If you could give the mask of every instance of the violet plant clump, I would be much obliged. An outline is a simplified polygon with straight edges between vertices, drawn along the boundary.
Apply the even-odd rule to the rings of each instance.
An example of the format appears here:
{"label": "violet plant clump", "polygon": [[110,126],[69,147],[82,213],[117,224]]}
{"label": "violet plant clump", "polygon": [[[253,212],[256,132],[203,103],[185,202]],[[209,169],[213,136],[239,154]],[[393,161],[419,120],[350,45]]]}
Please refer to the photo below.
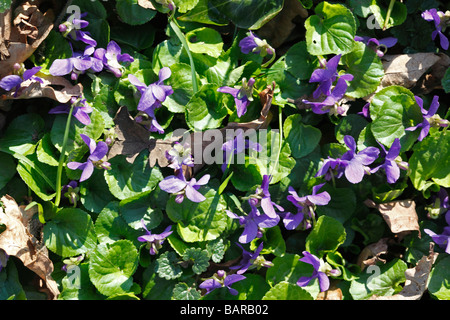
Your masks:
{"label": "violet plant clump", "polygon": [[158,234],[152,234],[152,232],[148,230],[145,224],[144,220],[141,219],[141,224],[143,229],[145,230],[145,234],[137,238],[138,241],[146,243],[146,246],[149,250],[150,255],[155,255],[157,254],[159,249],[161,249],[162,245],[168,236],[169,236],[174,232],[170,230],[172,226],[168,226],[162,233]]}
{"label": "violet plant clump", "polygon": [[206,294],[210,294],[213,290],[218,289],[223,287],[227,288],[231,295],[237,295],[238,291],[231,287],[232,284],[245,279],[247,277],[237,274],[232,274],[228,275],[224,270],[219,270],[214,276],[209,279],[204,280],[198,287],[206,290]]}
{"label": "violet plant clump", "polygon": [[100,141],[97,143],[86,135],[80,133],[80,136],[89,149],[90,154],[85,162],[78,162],[74,161],[67,163],[67,167],[72,170],[82,170],[81,176],[79,181],[82,182],[90,178],[93,173],[95,168],[103,169],[108,170],[112,168],[109,162],[105,160],[109,148],[104,141]]}
{"label": "violet plant clump", "polygon": [[339,179],[344,174],[348,181],[354,184],[361,182],[365,174],[370,174],[371,170],[368,166],[374,162],[377,159],[380,152],[378,148],[374,147],[368,147],[356,153],[357,147],[356,142],[352,136],[347,135],[344,138],[345,143],[349,150],[343,154],[341,158],[334,159],[329,157],[323,162],[322,166],[318,171],[316,175],[319,176],[325,176],[325,180],[330,180],[334,176]]}
{"label": "violet plant clump", "polygon": [[159,72],[159,80],[147,86],[137,79],[137,77],[131,74],[128,75],[129,81],[137,88],[141,95],[137,109],[142,113],[135,118],[137,122],[144,122],[148,117],[149,123],[146,127],[152,132],[164,133],[164,130],[158,122],[156,121],[155,110],[161,107],[163,103],[169,95],[173,94],[172,86],[164,85],[164,81],[168,79],[171,75],[171,71],[169,67],[164,67]]}
{"label": "violet plant clump", "polygon": [[285,228],[289,230],[293,230],[299,227],[304,230],[311,228],[315,219],[315,208],[317,204],[323,206],[328,204],[331,199],[329,193],[325,191],[318,193],[319,189],[325,184],[321,184],[313,187],[311,195],[300,197],[295,190],[291,187],[289,187],[289,194],[287,198],[297,209],[297,213],[289,213],[284,214],[283,221]]}
{"label": "violet plant clump", "polygon": [[[414,291],[414,299],[447,300],[450,262],[450,155],[449,112],[450,75],[447,65],[450,12],[436,2],[372,1],[370,16],[363,2],[300,1],[295,4],[281,1],[124,1],[77,0],[67,5],[67,13],[53,0],[41,5],[14,3],[14,9],[0,15],[9,17],[0,47],[0,283],[0,300],[27,298],[97,300],[313,300],[333,296],[345,300],[410,299],[410,270],[420,270],[428,284]],[[24,252],[40,263],[21,266]],[[285,14],[296,6],[297,17],[285,24]],[[181,313],[178,308],[168,308],[166,315]],[[39,284],[29,278],[33,272],[42,280]],[[47,24],[48,18],[56,25],[52,30]],[[53,20],[51,12],[61,14]]]}

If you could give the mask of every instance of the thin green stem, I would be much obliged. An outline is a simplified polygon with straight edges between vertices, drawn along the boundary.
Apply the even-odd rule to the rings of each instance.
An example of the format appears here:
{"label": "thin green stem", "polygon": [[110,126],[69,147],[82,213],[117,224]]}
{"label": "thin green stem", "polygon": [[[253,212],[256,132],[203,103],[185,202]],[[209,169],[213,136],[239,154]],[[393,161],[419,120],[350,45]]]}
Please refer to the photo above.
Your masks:
{"label": "thin green stem", "polygon": [[384,22],[383,31],[387,29],[387,25],[390,19],[394,4],[395,4],[395,0],[391,0],[389,5],[385,20]]}
{"label": "thin green stem", "polygon": [[279,144],[277,152],[276,160],[274,165],[270,173],[270,176],[272,176],[275,169],[278,169],[280,155],[283,144],[283,132],[282,113],[282,109],[280,105],[279,108],[279,115],[278,113],[279,119]]}
{"label": "thin green stem", "polygon": [[179,39],[185,49],[190,61],[191,72],[192,78],[193,90],[194,94],[199,91],[198,90],[198,86],[195,67],[194,61],[191,53],[187,43],[185,35],[183,33],[176,22],[173,18],[172,14],[170,21],[170,26],[173,30]]}
{"label": "thin green stem", "polygon": [[264,68],[268,66],[274,61],[276,57],[276,53],[274,51],[270,59],[260,67],[263,67]]}
{"label": "thin green stem", "polygon": [[66,160],[66,155],[65,155],[70,128],[74,104],[72,104],[69,113],[66,124],[62,147],[58,165],[56,181],[56,187],[55,192],[56,190],[55,206],[58,207],[60,203],[61,199],[61,188],[62,188],[61,184],[62,172],[64,164]]}

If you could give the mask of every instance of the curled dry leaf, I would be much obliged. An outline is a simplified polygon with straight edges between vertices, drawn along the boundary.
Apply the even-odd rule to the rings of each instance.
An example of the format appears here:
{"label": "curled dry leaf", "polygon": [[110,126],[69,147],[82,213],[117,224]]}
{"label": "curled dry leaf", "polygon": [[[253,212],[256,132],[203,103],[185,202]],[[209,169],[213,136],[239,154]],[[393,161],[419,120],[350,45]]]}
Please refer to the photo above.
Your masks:
{"label": "curled dry leaf", "polygon": [[17,94],[17,97],[14,97],[14,92],[10,92],[2,96],[3,99],[22,99],[41,98],[43,97],[55,100],[61,103],[65,103],[69,102],[72,96],[81,96],[83,92],[83,86],[79,83],[72,85],[68,80],[63,77],[37,74],[43,80],[43,84],[37,81],[28,80],[23,82]]}
{"label": "curled dry leaf", "polygon": [[30,0],[17,7],[13,14],[10,9],[0,14],[0,43],[3,43],[0,46],[0,78],[12,74],[14,63],[22,63],[30,57],[33,53],[45,39],[53,28],[54,14],[52,8],[42,13],[39,8],[39,4],[44,1],[34,1],[30,4]]}
{"label": "curled dry leaf", "polygon": [[428,279],[431,271],[432,266],[437,259],[438,253],[433,252],[434,247],[433,243],[430,243],[430,251],[428,256],[423,256],[416,265],[415,267],[407,269],[405,272],[406,281],[403,289],[399,293],[392,296],[377,296],[375,295],[370,298],[370,300],[420,300],[427,288]]}
{"label": "curled dry leaf", "polygon": [[371,207],[377,208],[388,225],[391,231],[396,234],[404,232],[415,231],[419,232],[418,236],[421,237],[420,228],[418,222],[418,218],[416,210],[416,203],[412,200],[401,200],[389,202],[388,203],[376,204],[373,201],[369,200],[364,203]]}
{"label": "curled dry leaf", "polygon": [[370,244],[364,248],[358,256],[357,265],[363,270],[370,265],[375,265],[377,261],[386,262],[386,260],[382,259],[381,256],[386,254],[388,250],[388,244],[389,238],[381,238],[378,242]]}
{"label": "curled dry leaf", "polygon": [[25,211],[23,207],[19,207],[16,202],[12,197],[6,195],[0,199],[4,207],[0,207],[0,224],[5,225],[6,229],[0,235],[0,248],[4,250],[7,255],[16,257],[22,261],[24,265],[39,276],[44,282],[50,294],[48,299],[56,299],[59,294],[58,284],[53,279],[51,275],[54,269],[53,262],[49,259],[46,247],[40,244],[30,231],[29,227],[34,211]]}

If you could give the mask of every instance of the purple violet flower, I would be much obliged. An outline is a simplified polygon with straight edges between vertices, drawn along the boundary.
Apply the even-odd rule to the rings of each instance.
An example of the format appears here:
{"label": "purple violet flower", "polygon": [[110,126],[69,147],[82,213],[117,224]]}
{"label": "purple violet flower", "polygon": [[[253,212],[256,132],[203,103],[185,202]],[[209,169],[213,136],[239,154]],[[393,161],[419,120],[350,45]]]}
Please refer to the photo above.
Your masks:
{"label": "purple violet flower", "polygon": [[440,43],[441,47],[446,51],[449,47],[449,41],[447,37],[443,34],[443,27],[441,24],[441,17],[444,17],[444,13],[434,8],[433,8],[429,10],[425,10],[421,15],[422,18],[427,21],[434,21],[434,24],[436,29],[432,34],[432,40],[435,40],[436,36],[439,35]]}
{"label": "purple violet flower", "polygon": [[[433,231],[429,229],[424,229],[425,233],[427,233],[438,246],[445,250],[446,254],[450,254],[450,210],[445,214],[445,218],[447,225],[441,234],[438,234]],[[447,196],[447,200],[448,202],[448,198]]]}
{"label": "purple violet flower", "polygon": [[303,99],[302,102],[306,104],[312,105],[312,111],[317,114],[322,114],[329,113],[332,115],[340,115],[345,116],[349,106],[341,105],[339,102],[344,96],[347,90],[348,86],[346,82],[345,78],[341,77],[338,80],[336,85],[331,93],[321,102],[313,102]]}
{"label": "purple violet flower", "polygon": [[272,267],[273,263],[269,261],[265,260],[264,256],[260,256],[260,252],[262,251],[263,247],[263,241],[257,248],[253,253],[245,250],[239,243],[235,243],[243,250],[241,262],[238,265],[230,267],[230,270],[234,270],[238,269],[237,274],[242,274],[251,269],[256,268],[259,270],[262,267]]}
{"label": "purple violet flower", "polygon": [[[347,81],[353,80],[353,75],[347,74],[339,75],[337,69],[341,56],[340,54],[333,57],[327,62],[324,63],[325,69],[321,68],[314,70],[310,78],[309,82],[319,82],[319,86],[317,88],[313,93],[313,98],[317,99],[322,94],[329,96],[332,94],[331,89],[333,82],[337,79],[343,79]],[[345,93],[346,89],[342,92]]]}
{"label": "purple violet flower", "polygon": [[242,85],[238,88],[233,88],[225,86],[217,89],[218,92],[230,94],[234,97],[238,117],[243,116],[246,112],[248,107],[253,99],[252,95],[253,91],[253,86],[255,82],[255,79],[251,78],[247,82],[246,78],[242,78]]}
{"label": "purple violet flower", "polygon": [[239,43],[240,48],[242,53],[247,54],[251,53],[258,54],[262,57],[264,57],[268,54],[273,55],[275,54],[275,50],[268,44],[266,40],[262,40],[258,37],[254,35],[252,31],[249,31],[249,33],[247,33],[247,37],[243,38]]}
{"label": "purple violet flower", "polygon": [[141,95],[137,109],[142,112],[139,116],[136,121],[141,122],[149,117],[149,122],[148,129],[153,132],[164,133],[164,129],[159,124],[156,120],[155,113],[155,109],[160,108],[162,103],[169,95],[173,94],[173,90],[171,86],[167,85],[164,85],[164,81],[168,79],[171,75],[171,70],[167,67],[163,67],[159,72],[159,80],[147,86],[138,80],[136,76],[129,74],[128,77],[129,81],[137,88]]}
{"label": "purple violet flower", "polygon": [[264,213],[270,218],[274,219],[278,217],[278,215],[275,210],[275,207],[279,211],[283,212],[284,208],[271,201],[271,196],[269,191],[269,187],[270,181],[272,177],[268,175],[264,175],[261,187],[257,187],[254,194],[250,196],[249,202],[251,206],[257,207],[261,207]]}
{"label": "purple violet flower", "polygon": [[262,230],[266,228],[270,228],[276,226],[281,218],[277,214],[273,219],[266,214],[260,214],[259,210],[252,204],[250,199],[249,202],[251,211],[248,215],[244,216],[240,216],[228,210],[225,211],[229,217],[233,219],[238,219],[241,226],[244,226],[244,230],[239,239],[239,243],[248,243],[257,238],[262,237]]}
{"label": "purple violet flower", "polygon": [[416,101],[420,107],[423,115],[423,121],[417,125],[412,127],[407,128],[404,130],[410,131],[414,131],[418,128],[422,128],[420,134],[417,141],[422,141],[428,134],[431,127],[448,127],[449,121],[442,118],[436,113],[439,107],[439,96],[435,95],[431,103],[429,110],[427,112],[423,107],[423,101],[419,96],[415,96]]}
{"label": "purple violet flower", "polygon": [[175,9],[175,5],[173,1],[171,0],[155,0],[155,2],[160,4],[164,7],[168,8],[171,12],[172,11]]}
{"label": "purple violet flower", "polygon": [[80,182],[87,180],[91,176],[93,172],[95,167],[108,170],[110,167],[110,163],[105,161],[104,159],[108,152],[108,146],[104,141],[99,141],[97,145],[94,140],[83,134],[80,134],[80,136],[87,145],[88,145],[90,154],[86,162],[82,163],[78,162],[69,162],[67,165],[68,168],[74,170],[83,170],[80,178]]}
{"label": "purple violet flower", "polygon": [[170,231],[172,226],[168,226],[162,233],[158,234],[152,234],[146,227],[143,219],[141,219],[141,223],[143,228],[144,228],[146,234],[137,238],[138,241],[147,243],[147,247],[149,250],[150,255],[156,255],[161,247],[166,238],[171,235],[173,231]]}
{"label": "purple violet flower", "polygon": [[400,176],[400,169],[407,170],[408,168],[408,163],[401,161],[401,157],[399,157],[400,152],[401,148],[400,141],[397,137],[392,144],[388,152],[387,153],[385,148],[381,143],[380,145],[385,155],[385,159],[384,163],[376,167],[369,172],[373,173],[377,172],[377,171],[382,168],[384,169],[387,177],[387,182],[391,184],[396,182]]}
{"label": "purple violet flower", "polygon": [[317,172],[316,176],[322,176],[326,174],[325,179],[329,181],[330,175],[326,175],[330,169],[335,169],[337,172],[335,176],[339,179],[344,174],[349,182],[355,184],[362,181],[364,174],[370,174],[370,169],[368,165],[372,164],[378,157],[380,150],[374,147],[368,147],[356,154],[356,143],[353,137],[347,134],[344,138],[345,143],[350,150],[345,153],[340,159],[329,158],[325,160],[322,166]]}
{"label": "purple violet flower", "polygon": [[22,83],[28,80],[37,81],[43,84],[43,80],[39,77],[35,75],[40,71],[42,67],[34,67],[28,70],[23,70],[19,63],[14,65],[14,71],[22,75],[15,74],[6,76],[0,80],[0,88],[1,88],[9,92],[15,88],[14,97],[17,97]]}
{"label": "purple violet flower", "polygon": [[206,199],[201,193],[197,191],[201,186],[206,185],[209,181],[210,177],[209,173],[200,178],[198,181],[194,178],[187,182],[182,170],[176,170],[175,174],[167,177],[159,183],[159,187],[164,191],[168,193],[176,195],[175,202],[180,203],[183,201],[185,196],[190,200],[198,203],[203,201]]}
{"label": "purple violet flower", "polygon": [[64,196],[69,199],[69,201],[75,208],[77,204],[77,202],[79,199],[79,190],[78,183],[75,181],[73,180],[68,183],[68,184],[63,186],[61,191]]}
{"label": "purple violet flower", "polygon": [[362,107],[362,111],[357,113],[357,114],[361,115],[367,119],[371,118],[370,117],[370,113],[369,115],[370,109],[369,111],[370,104],[369,102],[367,103]]}
{"label": "purple violet flower", "polygon": [[308,277],[300,277],[297,282],[297,286],[303,287],[307,286],[310,282],[317,278],[319,282],[320,291],[323,292],[328,290],[330,283],[328,276],[339,276],[341,272],[336,269],[332,269],[330,265],[307,251],[302,251],[303,257],[298,260],[312,265],[314,269],[312,276]]}
{"label": "purple violet flower", "polygon": [[[74,106],[72,113],[73,116],[84,125],[90,125],[91,121],[89,114],[93,112],[93,108],[87,103],[87,100],[80,97],[72,97],[70,101],[71,105],[75,105]],[[64,105],[60,105],[53,108],[47,113],[51,114],[68,114],[71,107],[66,104]]]}
{"label": "purple violet flower", "polygon": [[106,49],[102,48],[95,49],[94,57],[100,60],[103,64],[105,69],[113,73],[116,77],[121,78],[122,74],[124,68],[123,63],[130,63],[134,61],[134,58],[127,53],[123,54],[121,52],[121,48],[115,41],[111,40],[108,44]]}
{"label": "purple violet flower", "polygon": [[238,290],[231,288],[231,285],[236,282],[246,279],[246,277],[239,274],[235,274],[227,275],[224,270],[220,270],[212,276],[213,277],[202,282],[198,287],[202,289],[206,289],[206,294],[208,294],[212,291],[219,288],[226,287],[232,295],[238,295]]}
{"label": "purple violet flower", "polygon": [[224,156],[223,154],[224,161],[221,167],[223,172],[227,169],[228,164],[232,159],[233,155],[240,154],[246,149],[251,149],[258,152],[262,151],[262,147],[259,143],[251,141],[250,139],[246,140],[244,137],[244,131],[245,130],[241,129],[236,130],[237,133],[234,139],[226,141],[222,146],[222,150],[224,151]]}
{"label": "purple violet flower", "polygon": [[92,46],[87,46],[83,53],[73,52],[73,56],[71,58],[63,59],[55,59],[51,66],[49,70],[50,74],[54,76],[63,76],[71,73],[71,80],[77,80],[80,74],[83,74],[89,70],[93,72],[99,72],[103,70],[103,65],[102,61],[94,56],[94,57],[90,56],[95,52],[95,48]]}
{"label": "purple violet flower", "polygon": [[283,222],[287,230],[293,230],[297,228],[303,222],[303,229],[308,229],[312,226],[310,220],[314,218],[315,214],[314,210],[316,205],[327,205],[331,199],[329,193],[325,191],[320,193],[317,193],[320,188],[325,184],[323,183],[313,187],[312,194],[306,196],[300,197],[294,189],[290,185],[289,190],[290,195],[287,196],[287,199],[294,204],[297,208],[297,214],[293,214],[289,212],[284,215]]}
{"label": "purple violet flower", "polygon": [[450,254],[450,226],[446,226],[441,234],[436,234],[436,233],[429,229],[424,229],[424,230],[432,239],[437,245],[443,249],[444,249],[447,254]]}
{"label": "purple violet flower", "polygon": [[[89,22],[85,20],[73,18],[59,25],[59,30],[63,35],[65,37],[69,37],[75,41],[81,41],[90,46],[97,47],[97,42],[91,37],[89,32],[83,31],[80,29],[85,28],[89,25]],[[87,14],[87,12],[80,15],[81,18],[85,17]]]}
{"label": "purple violet flower", "polygon": [[386,52],[388,48],[395,46],[398,40],[397,39],[393,37],[389,37],[378,40],[378,39],[365,36],[361,37],[362,36],[355,36],[354,40],[359,41],[364,43],[369,47],[374,50],[379,57],[383,57]]}

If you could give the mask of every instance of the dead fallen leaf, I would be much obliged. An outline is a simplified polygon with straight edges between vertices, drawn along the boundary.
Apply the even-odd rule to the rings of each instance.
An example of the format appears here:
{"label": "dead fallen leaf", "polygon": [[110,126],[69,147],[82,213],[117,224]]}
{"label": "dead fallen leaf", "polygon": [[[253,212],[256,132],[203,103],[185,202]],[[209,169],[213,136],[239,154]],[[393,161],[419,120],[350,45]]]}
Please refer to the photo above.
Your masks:
{"label": "dead fallen leaf", "polygon": [[37,74],[43,81],[43,83],[36,81],[28,80],[23,82],[15,98],[13,90],[2,96],[2,98],[6,100],[11,99],[26,99],[46,97],[57,101],[61,103],[68,103],[73,96],[81,96],[83,92],[83,86],[79,83],[73,85],[70,81],[63,77]]}
{"label": "dead fallen leaf", "polygon": [[141,125],[136,122],[130,115],[126,107],[121,107],[118,111],[114,119],[115,127],[115,132],[117,137],[110,149],[108,155],[108,160],[118,155],[123,155],[127,156],[127,160],[132,163],[137,155],[143,150],[147,149],[150,151],[149,160],[149,165],[152,167],[158,164],[161,168],[170,165],[164,153],[172,148],[173,142],[178,141],[181,137],[176,137],[165,140],[150,138],[150,132]]}
{"label": "dead fallen leaf", "polygon": [[24,265],[39,276],[44,282],[50,293],[49,299],[56,299],[59,294],[58,284],[53,279],[51,275],[54,269],[53,262],[49,259],[47,249],[31,234],[28,226],[34,211],[25,211],[23,207],[19,207],[14,199],[7,195],[1,198],[2,207],[0,207],[0,224],[5,225],[6,229],[0,235],[0,248],[4,250],[7,255],[16,257],[22,261]]}
{"label": "dead fallen leaf", "polygon": [[421,237],[417,213],[415,208],[416,206],[414,200],[402,200],[379,204],[376,204],[370,200],[365,202],[365,204],[378,209],[385,221],[388,225],[392,232],[396,234],[404,232],[415,231],[419,232],[418,236]]}
{"label": "dead fallen leaf", "polygon": [[33,1],[33,4],[27,1],[17,7],[13,14],[8,10],[0,14],[0,37],[0,42],[4,43],[0,48],[1,52],[0,61],[0,78],[12,74],[14,63],[22,63],[30,57],[33,53],[45,39],[53,28],[54,13],[52,9],[49,9],[45,12],[40,12],[39,7],[40,3],[45,1],[41,1]]}
{"label": "dead fallen leaf", "polygon": [[386,254],[388,250],[388,246],[389,238],[381,238],[378,242],[370,244],[363,249],[359,255],[357,261],[357,265],[363,270],[370,265],[375,265],[377,261],[385,262],[387,261],[379,257],[382,255]]}
{"label": "dead fallen leaf", "polygon": [[331,281],[330,286],[328,290],[323,292],[320,292],[317,297],[316,300],[343,300],[343,294],[341,289],[337,287],[337,285],[336,281]]}
{"label": "dead fallen leaf", "polygon": [[441,59],[436,53],[415,53],[413,54],[387,55],[383,56],[383,66],[385,71],[385,75],[382,79],[381,84],[382,88],[393,85],[398,85],[407,88],[412,88],[423,75],[437,62]]}
{"label": "dead fallen leaf", "polygon": [[146,9],[149,9],[156,10],[156,9],[152,3],[150,2],[152,1],[146,0],[138,0],[138,5]]}
{"label": "dead fallen leaf", "polygon": [[442,80],[444,77],[445,73],[450,66],[450,57],[442,53],[437,54],[441,58],[432,66],[427,74],[421,78],[413,89],[416,94],[427,94],[433,91],[438,89],[442,89]]}
{"label": "dead fallen leaf", "polygon": [[382,60],[385,74],[382,79],[380,84],[375,92],[364,98],[365,101],[370,101],[375,94],[384,88],[394,85],[401,86],[412,90],[417,94],[426,94],[436,89],[442,89],[441,81],[444,76],[445,72],[450,65],[450,57],[442,53],[437,54],[430,52],[427,53],[400,54],[398,55],[387,55],[383,56]]}
{"label": "dead fallen leaf", "polygon": [[430,242],[430,251],[428,256],[423,256],[416,265],[415,267],[407,269],[405,273],[406,280],[403,289],[399,293],[392,296],[377,296],[375,295],[370,298],[370,300],[420,300],[424,293],[427,289],[428,278],[431,271],[432,266],[437,258],[438,254],[433,251],[434,244]]}
{"label": "dead fallen leaf", "polygon": [[0,14],[0,61],[2,60],[6,60],[10,55],[8,48],[9,38],[10,40],[11,28],[11,10],[6,10],[4,13]]}

